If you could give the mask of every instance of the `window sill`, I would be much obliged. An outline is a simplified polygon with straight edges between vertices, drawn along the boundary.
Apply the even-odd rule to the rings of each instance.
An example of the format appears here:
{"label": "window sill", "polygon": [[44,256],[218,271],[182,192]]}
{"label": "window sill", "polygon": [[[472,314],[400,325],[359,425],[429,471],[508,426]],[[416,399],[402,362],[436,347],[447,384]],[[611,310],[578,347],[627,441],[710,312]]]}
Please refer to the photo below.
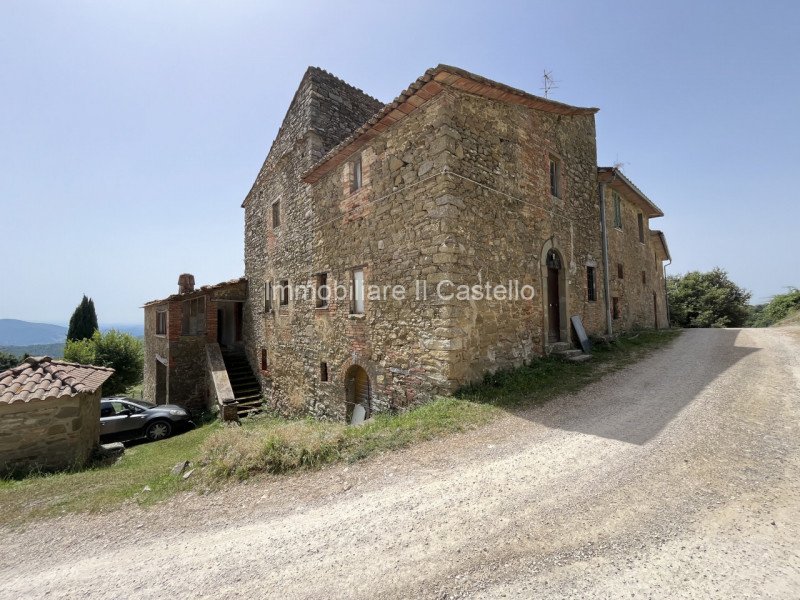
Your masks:
{"label": "window sill", "polygon": [[168,335],[164,333],[164,334],[157,333],[153,335],[158,338],[166,338],[167,336]]}
{"label": "window sill", "polygon": [[350,319],[360,320],[365,318],[365,314],[363,313],[350,313],[347,318]]}

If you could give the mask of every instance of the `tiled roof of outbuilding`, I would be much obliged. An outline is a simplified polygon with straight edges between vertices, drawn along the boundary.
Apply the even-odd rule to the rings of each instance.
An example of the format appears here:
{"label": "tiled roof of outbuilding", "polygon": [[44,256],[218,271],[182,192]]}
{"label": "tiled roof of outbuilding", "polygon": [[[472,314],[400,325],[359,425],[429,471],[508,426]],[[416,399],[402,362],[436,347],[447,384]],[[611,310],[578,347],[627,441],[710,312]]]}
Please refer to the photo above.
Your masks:
{"label": "tiled roof of outbuilding", "polygon": [[115,371],[111,368],[57,361],[46,357],[29,357],[20,365],[0,373],[0,403],[7,404],[18,402],[26,402],[72,397],[85,392],[94,393]]}
{"label": "tiled roof of outbuilding", "polygon": [[190,298],[227,287],[236,285],[248,282],[244,276],[239,278],[215,284],[211,284],[199,287],[190,292],[174,294],[162,299],[153,300],[145,303],[142,308],[172,300],[181,300]]}

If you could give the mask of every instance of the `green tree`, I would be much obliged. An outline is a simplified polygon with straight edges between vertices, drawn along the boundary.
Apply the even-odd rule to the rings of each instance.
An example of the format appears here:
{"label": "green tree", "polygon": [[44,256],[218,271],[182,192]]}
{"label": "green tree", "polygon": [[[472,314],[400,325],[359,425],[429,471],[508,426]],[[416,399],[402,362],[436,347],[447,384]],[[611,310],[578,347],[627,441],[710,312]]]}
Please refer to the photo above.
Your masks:
{"label": "green tree", "polygon": [[88,339],[92,337],[95,331],[99,330],[97,317],[93,300],[84,295],[79,305],[77,306],[70,319],[67,336],[67,340],[79,340]]}
{"label": "green tree", "polygon": [[22,363],[24,359],[21,359],[16,356],[9,353],[4,352],[0,351],[0,371],[4,371],[12,368]]}
{"label": "green tree", "polygon": [[107,380],[103,387],[104,394],[111,395],[122,393],[130,387],[138,384],[142,381],[143,373],[143,346],[140,340],[126,333],[111,330],[103,334],[96,330],[91,339],[67,341],[64,354],[66,360],[83,364],[91,364],[115,368],[115,374]]}
{"label": "green tree", "polygon": [[754,327],[768,327],[780,321],[796,311],[800,310],[800,289],[793,287],[789,287],[787,293],[775,295],[766,305],[759,305],[751,308],[751,316],[748,321],[748,325]]}
{"label": "green tree", "polygon": [[717,267],[708,272],[693,271],[686,274],[668,277],[667,286],[672,320],[675,325],[683,327],[739,327],[744,325],[750,313],[748,303],[751,296],[750,292],[738,286],[729,279],[727,272]]}

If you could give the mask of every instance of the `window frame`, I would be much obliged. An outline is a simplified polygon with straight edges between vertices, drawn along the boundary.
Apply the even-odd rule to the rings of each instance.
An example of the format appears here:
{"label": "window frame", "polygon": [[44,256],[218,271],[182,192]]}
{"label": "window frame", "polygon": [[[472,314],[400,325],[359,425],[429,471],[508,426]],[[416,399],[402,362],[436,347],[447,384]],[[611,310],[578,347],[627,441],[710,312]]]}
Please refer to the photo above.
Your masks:
{"label": "window frame", "polygon": [[320,361],[320,382],[326,383],[331,381],[330,377],[330,373],[327,361]]}
{"label": "window frame", "polygon": [[273,301],[273,284],[272,280],[267,280],[264,284],[264,312],[267,314],[272,313],[274,308]]}
{"label": "window frame", "polygon": [[[365,270],[363,266],[358,266],[351,269],[350,277],[351,285],[351,290],[350,315],[364,315],[366,306],[365,303]],[[359,299],[358,279],[356,276],[357,272],[361,275],[360,280],[361,296]]]}
{"label": "window frame", "polygon": [[563,192],[561,182],[561,161],[556,157],[552,155],[549,155],[549,165],[548,163],[549,176],[550,194],[552,198],[562,199]]}
{"label": "window frame", "polygon": [[363,165],[362,156],[360,155],[351,162],[351,172],[350,191],[353,193],[359,190],[363,187]]}
{"label": "window frame", "polygon": [[315,301],[315,308],[323,310],[329,308],[329,290],[327,281],[328,277],[328,272],[321,272],[316,274],[315,279],[315,289],[314,293]]}
{"label": "window frame", "polygon": [[272,226],[272,230],[280,228],[281,224],[281,209],[280,207],[281,203],[279,198],[272,203],[271,207],[272,213],[271,212]]}
{"label": "window frame", "polygon": [[622,209],[622,197],[616,190],[612,190],[612,201],[613,211],[614,227],[621,231],[623,230]]}
{"label": "window frame", "polygon": [[[168,332],[168,309],[166,308],[156,310],[156,314],[155,335],[161,337],[165,337]],[[163,331],[162,329],[161,324],[163,319]]]}
{"label": "window frame", "polygon": [[194,298],[187,299],[183,301],[182,310],[182,322],[181,335],[186,336],[200,336],[206,334],[206,312],[207,308],[205,295],[201,295]]}
{"label": "window frame", "polygon": [[645,243],[644,214],[640,212],[637,215],[638,230],[639,236],[639,242],[643,244]]}
{"label": "window frame", "polygon": [[596,267],[592,265],[587,265],[586,268],[587,297],[587,302],[596,302],[597,300],[596,271]]}
{"label": "window frame", "polygon": [[624,280],[624,268],[623,263],[619,262],[618,264],[617,262],[617,278],[621,280]]}
{"label": "window frame", "polygon": [[289,280],[287,279],[281,279],[279,283],[280,292],[279,301],[279,308],[288,307],[290,303],[291,298]]}

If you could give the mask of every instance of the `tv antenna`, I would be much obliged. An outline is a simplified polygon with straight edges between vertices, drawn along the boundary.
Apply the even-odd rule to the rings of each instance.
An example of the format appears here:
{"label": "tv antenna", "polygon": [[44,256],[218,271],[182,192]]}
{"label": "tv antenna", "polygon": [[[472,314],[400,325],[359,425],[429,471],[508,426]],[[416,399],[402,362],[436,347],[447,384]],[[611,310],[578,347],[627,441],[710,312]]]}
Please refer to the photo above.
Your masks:
{"label": "tv antenna", "polygon": [[558,89],[557,83],[560,83],[554,79],[552,71],[545,69],[543,72],[543,87],[539,89],[543,90],[545,98],[548,98],[551,90]]}

